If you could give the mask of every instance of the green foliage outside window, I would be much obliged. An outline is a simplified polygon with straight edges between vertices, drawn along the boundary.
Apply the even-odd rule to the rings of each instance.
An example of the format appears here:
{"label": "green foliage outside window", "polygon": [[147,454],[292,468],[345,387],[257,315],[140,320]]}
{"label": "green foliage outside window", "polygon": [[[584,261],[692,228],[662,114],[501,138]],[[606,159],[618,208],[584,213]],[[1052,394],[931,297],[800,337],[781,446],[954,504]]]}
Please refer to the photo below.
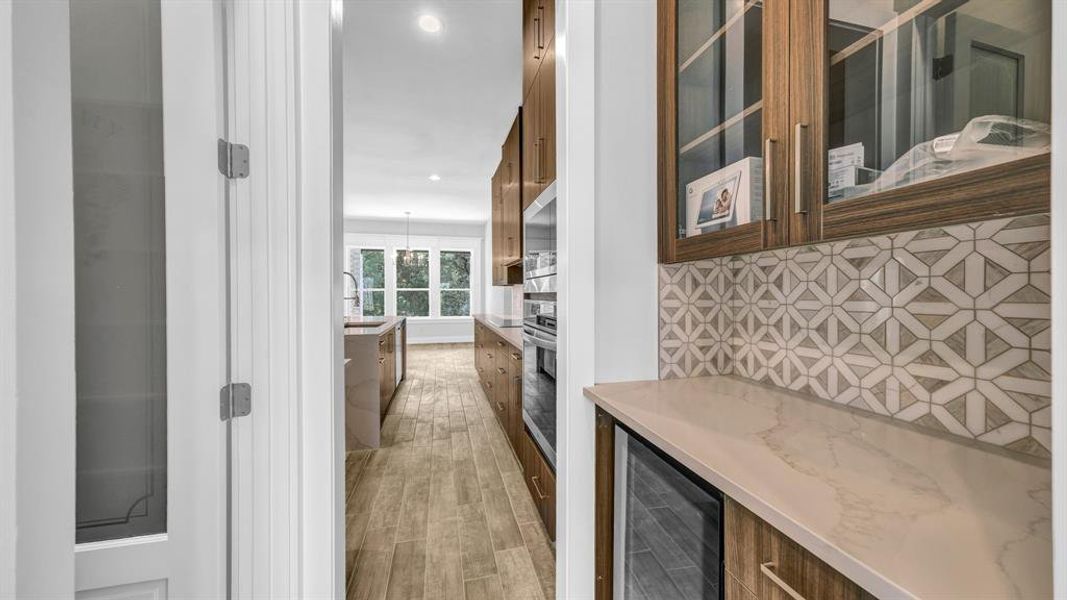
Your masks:
{"label": "green foliage outside window", "polygon": [[442,251],[440,255],[441,277],[441,289],[470,289],[470,271],[471,253],[467,251]]}
{"label": "green foliage outside window", "polygon": [[429,292],[426,290],[397,290],[397,315],[410,317],[429,316]]}
{"label": "green foliage outside window", "polygon": [[363,292],[362,299],[363,302],[362,307],[364,316],[372,316],[377,317],[385,315],[385,290],[369,290]]}
{"label": "green foliage outside window", "polygon": [[397,289],[429,288],[429,252],[425,250],[411,250],[416,259],[410,266],[402,259],[408,250],[397,250],[396,282]]}
{"label": "green foliage outside window", "polygon": [[384,250],[362,249],[361,251],[363,273],[362,276],[362,287],[366,289],[382,289],[386,287],[385,278]]}

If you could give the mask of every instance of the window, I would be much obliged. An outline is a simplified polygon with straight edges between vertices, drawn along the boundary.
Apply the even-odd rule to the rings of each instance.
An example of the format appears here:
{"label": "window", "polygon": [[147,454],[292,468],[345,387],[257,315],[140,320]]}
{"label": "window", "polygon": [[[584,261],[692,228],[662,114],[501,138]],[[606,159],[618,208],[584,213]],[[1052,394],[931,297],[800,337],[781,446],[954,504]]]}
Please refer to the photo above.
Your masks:
{"label": "window", "polygon": [[[386,309],[385,305],[386,285],[385,253],[384,249],[375,249],[348,247],[346,266],[348,272],[352,273],[359,285],[359,291],[355,290],[351,279],[345,277],[345,298],[351,298],[357,295],[361,298],[362,316],[384,316]],[[354,308],[346,300],[345,310],[355,312]]]}
{"label": "window", "polygon": [[[421,317],[430,316],[430,271],[429,250],[415,250],[397,249],[396,254],[396,316]],[[410,252],[412,260],[407,261],[403,258]]]}
{"label": "window", "polygon": [[[411,237],[389,234],[361,234],[347,233],[341,259],[345,270],[353,274],[353,278],[345,277],[343,292],[346,299],[343,303],[345,315],[357,314],[368,317],[403,316],[411,318],[453,320],[467,318],[481,311],[482,259],[485,241],[481,238],[454,236],[425,236]],[[403,260],[410,243],[412,261]],[[358,296],[362,306],[349,299]]]}
{"label": "window", "polygon": [[470,315],[471,293],[470,275],[471,269],[471,251],[441,250],[440,255],[440,315],[444,317]]}

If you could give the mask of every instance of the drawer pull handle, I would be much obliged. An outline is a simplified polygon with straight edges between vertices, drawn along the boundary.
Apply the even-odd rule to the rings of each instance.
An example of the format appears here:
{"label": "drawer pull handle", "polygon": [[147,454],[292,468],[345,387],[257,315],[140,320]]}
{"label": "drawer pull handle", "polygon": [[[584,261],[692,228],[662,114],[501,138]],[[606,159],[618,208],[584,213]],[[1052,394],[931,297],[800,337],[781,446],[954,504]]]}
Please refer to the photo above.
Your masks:
{"label": "drawer pull handle", "polygon": [[[544,494],[539,483],[539,476],[531,476],[531,482],[533,485],[538,496],[538,499],[541,500],[547,499],[548,496]],[[804,600],[802,597],[800,600]]]}
{"label": "drawer pull handle", "polygon": [[512,357],[513,360],[520,360],[522,359],[522,355],[518,353],[512,353],[511,357]]}
{"label": "drawer pull handle", "polygon": [[795,134],[794,139],[795,143],[794,174],[794,212],[797,214],[807,214],[808,210],[806,204],[804,182],[805,173],[806,143],[806,136],[808,128],[807,124],[799,122],[795,124]]}
{"label": "drawer pull handle", "polygon": [[505,374],[506,372],[507,371],[503,368],[499,368],[498,366],[497,371],[500,374]]}
{"label": "drawer pull handle", "polygon": [[778,141],[773,138],[768,138],[765,140],[764,153],[764,214],[764,221],[776,221],[777,219],[774,213],[772,204],[773,182],[773,157],[774,151],[773,147]]}
{"label": "drawer pull handle", "polygon": [[795,600],[806,600],[803,596],[779,577],[775,571],[777,567],[776,563],[772,562],[760,563],[760,571],[779,588]]}

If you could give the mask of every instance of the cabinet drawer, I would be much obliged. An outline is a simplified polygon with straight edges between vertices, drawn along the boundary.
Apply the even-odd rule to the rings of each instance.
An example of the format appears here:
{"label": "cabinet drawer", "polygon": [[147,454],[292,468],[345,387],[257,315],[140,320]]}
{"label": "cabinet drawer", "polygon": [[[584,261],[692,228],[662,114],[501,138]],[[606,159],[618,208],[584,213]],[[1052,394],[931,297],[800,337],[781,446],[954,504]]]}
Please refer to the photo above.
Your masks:
{"label": "cabinet drawer", "polygon": [[726,502],[724,539],[727,600],[738,600],[756,598],[760,600],[795,600],[799,597],[808,600],[870,600],[874,597],[792,540],[729,498]]}
{"label": "cabinet drawer", "polygon": [[556,507],[555,490],[556,484],[555,475],[528,431],[524,429],[525,447],[523,453],[524,478],[550,539],[555,540],[555,513]]}

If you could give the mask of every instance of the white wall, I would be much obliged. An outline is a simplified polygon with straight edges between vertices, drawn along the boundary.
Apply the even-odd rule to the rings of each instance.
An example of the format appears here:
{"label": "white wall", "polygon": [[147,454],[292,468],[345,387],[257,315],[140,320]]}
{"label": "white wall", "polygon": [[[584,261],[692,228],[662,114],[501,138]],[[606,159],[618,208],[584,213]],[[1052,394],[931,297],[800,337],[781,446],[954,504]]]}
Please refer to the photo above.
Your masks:
{"label": "white wall", "polygon": [[[482,222],[454,221],[429,221],[412,219],[410,226],[411,235],[480,238],[486,233],[487,224]],[[381,234],[405,235],[407,231],[407,225],[406,220],[355,218],[346,218],[344,222],[345,233]]]}
{"label": "white wall", "polygon": [[484,288],[485,292],[484,313],[503,316],[513,316],[517,317],[522,315],[522,285],[504,286],[493,286],[492,281],[492,264],[490,258],[492,254],[492,225],[491,221],[485,224],[483,243],[484,249],[484,254],[487,258],[484,265]]}
{"label": "white wall", "polygon": [[656,3],[652,0],[601,1],[596,4],[596,222],[595,249],[596,325],[595,370],[596,383],[658,378],[657,255],[657,192]]}
{"label": "white wall", "polygon": [[[13,598],[15,593],[15,551],[16,519],[15,487],[16,467],[16,387],[15,370],[16,350],[15,337],[16,325],[15,292],[14,285],[0,285],[0,598]],[[15,231],[13,118],[12,97],[12,5],[8,2],[0,2],[0,282],[10,282],[15,280]]]}
{"label": "white wall", "polygon": [[594,242],[595,232],[595,7],[594,3],[557,1],[555,43],[557,56],[556,71],[557,207],[559,280],[558,284],[559,338],[557,393],[559,408],[557,415],[559,469],[557,473],[557,598],[592,599],[594,578],[594,452],[595,416],[593,404],[585,399],[582,388],[594,383],[595,333]]}
{"label": "white wall", "polygon": [[1052,32],[1053,47],[1052,90],[1052,128],[1052,216],[1051,220],[1053,289],[1052,314],[1052,364],[1053,456],[1053,523],[1055,594],[1058,598],[1067,598],[1067,301],[1067,286],[1063,277],[1067,270],[1067,67],[1067,4],[1054,1]]}
{"label": "white wall", "polygon": [[0,248],[0,262],[15,273],[1,284],[15,299],[14,357],[11,338],[5,335],[3,354],[5,387],[12,382],[10,369],[13,365],[17,402],[15,428],[16,576],[14,584],[16,597],[71,598],[74,590],[75,412],[74,289],[55,286],[55,281],[74,281],[69,23],[67,2],[17,2],[5,4],[10,11],[11,33],[0,37],[0,43],[11,43],[12,68],[10,86],[0,85],[0,94],[13,90],[12,135],[0,138],[14,141],[13,178],[0,178],[0,185],[13,186],[13,207],[9,200],[0,210],[14,210],[14,262],[11,255],[12,237],[4,233]]}

